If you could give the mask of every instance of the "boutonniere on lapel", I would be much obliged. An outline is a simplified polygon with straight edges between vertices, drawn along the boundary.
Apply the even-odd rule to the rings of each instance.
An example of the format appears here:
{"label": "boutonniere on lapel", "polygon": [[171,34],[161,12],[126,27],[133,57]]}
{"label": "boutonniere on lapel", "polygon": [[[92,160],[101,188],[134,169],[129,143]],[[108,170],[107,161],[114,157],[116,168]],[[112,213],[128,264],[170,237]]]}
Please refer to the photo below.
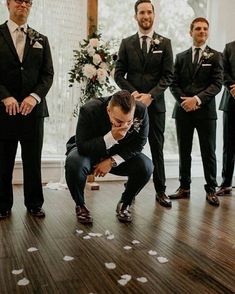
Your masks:
{"label": "boutonniere on lapel", "polygon": [[27,31],[27,35],[30,40],[30,45],[34,45],[36,42],[43,41],[43,39],[40,34],[40,33],[35,30],[31,28],[28,28]]}
{"label": "boutonniere on lapel", "polygon": [[206,48],[202,53],[201,59],[201,63],[205,61],[209,61],[207,60],[209,59],[215,54],[213,52],[209,52]]}
{"label": "boutonniere on lapel", "polygon": [[163,40],[163,37],[158,37],[160,38],[154,37],[156,38],[152,38],[150,42],[151,48],[152,53],[153,51],[157,50],[160,44]]}
{"label": "boutonniere on lapel", "polygon": [[133,130],[137,132],[138,133],[139,133],[141,125],[142,125],[142,121],[144,120],[138,118],[134,118],[133,123]]}

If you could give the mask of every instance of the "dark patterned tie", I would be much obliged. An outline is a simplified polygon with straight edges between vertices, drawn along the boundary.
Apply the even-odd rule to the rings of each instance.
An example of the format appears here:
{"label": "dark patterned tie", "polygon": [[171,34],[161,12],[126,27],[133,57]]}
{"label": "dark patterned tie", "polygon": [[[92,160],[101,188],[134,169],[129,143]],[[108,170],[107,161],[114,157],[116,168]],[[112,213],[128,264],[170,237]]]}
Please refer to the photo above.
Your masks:
{"label": "dark patterned tie", "polygon": [[195,48],[194,51],[195,51],[193,64],[194,64],[194,67],[196,67],[198,63],[199,59],[199,56],[200,48]]}
{"label": "dark patterned tie", "polygon": [[142,36],[142,51],[144,59],[146,59],[147,55],[147,40],[146,42],[147,36]]}

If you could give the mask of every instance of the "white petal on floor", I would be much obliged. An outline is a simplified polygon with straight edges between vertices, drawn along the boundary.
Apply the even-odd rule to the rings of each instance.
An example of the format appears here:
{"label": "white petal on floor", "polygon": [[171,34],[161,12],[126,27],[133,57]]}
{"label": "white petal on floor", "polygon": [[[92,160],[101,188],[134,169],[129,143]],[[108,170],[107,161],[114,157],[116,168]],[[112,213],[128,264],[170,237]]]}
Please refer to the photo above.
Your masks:
{"label": "white petal on floor", "polygon": [[64,256],[63,259],[65,261],[70,261],[74,260],[74,257],[68,256]]}
{"label": "white petal on floor", "polygon": [[142,283],[146,283],[148,281],[147,278],[143,277],[140,277],[136,278],[136,280]]}
{"label": "white petal on floor", "polygon": [[107,238],[109,240],[115,239],[114,238],[114,234],[110,234],[112,235],[108,235]]}
{"label": "white petal on floor", "polygon": [[39,250],[35,247],[31,247],[26,250],[29,252],[34,252]]}
{"label": "white petal on floor", "polygon": [[76,230],[76,233],[79,234],[83,234],[83,230]]}
{"label": "white petal on floor", "polygon": [[149,250],[151,251],[148,251],[148,254],[153,256],[158,254],[157,253],[157,252],[153,250]]}
{"label": "white petal on floor", "polygon": [[130,246],[124,246],[123,248],[126,250],[131,250],[133,248]]}
{"label": "white petal on floor", "polygon": [[104,235],[101,233],[96,233],[96,237],[102,237]]}
{"label": "white petal on floor", "polygon": [[29,284],[31,282],[26,278],[24,278],[20,280],[17,282],[17,285],[21,286],[25,286]]}
{"label": "white petal on floor", "polygon": [[88,233],[89,236],[94,237],[100,237],[103,235],[101,233],[97,233],[92,232]]}
{"label": "white petal on floor", "polygon": [[118,283],[123,286],[125,286],[128,282],[128,281],[124,279],[120,279],[119,281],[118,279]]}
{"label": "white petal on floor", "polygon": [[121,276],[121,278],[127,280],[129,282],[131,279],[132,278],[131,275],[125,274]]}
{"label": "white petal on floor", "polygon": [[131,242],[133,245],[140,244],[140,241],[136,240],[134,240]]}
{"label": "white petal on floor", "polygon": [[21,274],[23,271],[23,269],[18,269],[20,270],[12,270],[12,274],[17,275]]}
{"label": "white petal on floor", "polygon": [[105,236],[107,236],[111,235],[110,231],[108,230],[105,231]]}
{"label": "white petal on floor", "polygon": [[116,264],[111,262],[109,263],[105,263],[105,267],[109,269],[115,269],[116,268]]}
{"label": "white petal on floor", "polygon": [[161,263],[167,263],[169,260],[167,258],[163,257],[157,257],[157,258],[160,264]]}
{"label": "white petal on floor", "polygon": [[88,235],[87,235],[82,238],[87,240],[92,238]]}

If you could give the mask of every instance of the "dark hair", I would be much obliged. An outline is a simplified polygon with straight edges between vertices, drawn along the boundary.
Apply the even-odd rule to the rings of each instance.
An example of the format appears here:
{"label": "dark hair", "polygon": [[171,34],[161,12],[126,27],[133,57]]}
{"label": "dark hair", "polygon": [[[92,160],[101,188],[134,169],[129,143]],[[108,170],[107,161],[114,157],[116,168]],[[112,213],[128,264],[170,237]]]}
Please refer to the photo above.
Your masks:
{"label": "dark hair", "polygon": [[125,114],[129,113],[133,108],[136,105],[134,97],[126,90],[122,90],[117,92],[111,97],[110,104],[111,107],[116,107],[114,106],[120,107]]}
{"label": "dark hair", "polygon": [[203,22],[207,24],[209,28],[209,23],[206,18],[202,17],[197,17],[199,18],[195,18],[192,22],[190,26],[190,31],[192,31],[194,27],[194,24],[198,22]]}
{"label": "dark hair", "polygon": [[142,3],[149,3],[153,6],[152,7],[154,13],[154,7],[150,0],[140,0],[136,1],[134,8],[135,12],[136,15],[138,11],[138,5]]}

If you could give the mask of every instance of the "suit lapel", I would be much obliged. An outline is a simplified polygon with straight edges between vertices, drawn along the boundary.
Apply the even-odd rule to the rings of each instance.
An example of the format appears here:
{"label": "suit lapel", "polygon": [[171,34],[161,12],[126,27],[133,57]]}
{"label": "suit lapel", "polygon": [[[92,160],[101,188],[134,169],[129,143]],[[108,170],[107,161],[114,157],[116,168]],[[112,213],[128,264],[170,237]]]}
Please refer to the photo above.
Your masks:
{"label": "suit lapel", "polygon": [[143,61],[144,63],[144,60],[141,48],[140,47],[140,42],[138,33],[136,33],[133,37],[132,44],[138,55],[142,63]]}
{"label": "suit lapel", "polygon": [[194,76],[194,69],[192,61],[192,48],[191,48],[187,50],[186,53],[186,63],[188,66],[190,73],[191,76]]}
{"label": "suit lapel", "polygon": [[25,48],[24,49],[23,60],[22,63],[24,61],[30,48],[30,41],[28,35],[26,38]]}
{"label": "suit lapel", "polygon": [[6,42],[9,46],[15,56],[16,55],[18,58],[18,55],[15,48],[10,32],[6,23],[4,23],[4,24],[0,26],[0,31],[1,31],[3,36],[6,41]]}

